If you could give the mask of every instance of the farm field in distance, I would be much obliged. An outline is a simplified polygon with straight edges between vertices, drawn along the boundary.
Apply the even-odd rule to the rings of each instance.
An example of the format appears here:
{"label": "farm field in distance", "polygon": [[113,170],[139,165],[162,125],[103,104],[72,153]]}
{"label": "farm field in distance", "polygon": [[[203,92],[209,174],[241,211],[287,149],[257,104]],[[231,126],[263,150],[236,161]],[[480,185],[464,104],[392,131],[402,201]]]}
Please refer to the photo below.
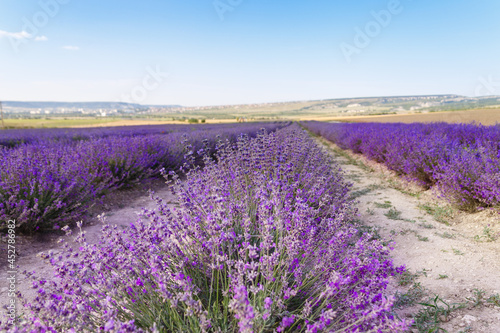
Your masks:
{"label": "farm field in distance", "polygon": [[[249,118],[241,117],[248,121],[258,121],[257,118],[267,122],[272,119],[284,121],[288,120],[297,121],[305,121],[309,120],[324,121],[359,122],[385,122],[389,123],[398,122],[406,123],[421,122],[427,123],[432,122],[465,123],[470,123],[474,122],[486,125],[493,125],[500,122],[500,108],[484,108],[486,109],[450,111],[441,111],[422,113],[409,113],[378,115],[358,116],[346,116],[330,115],[326,113],[320,115],[303,113],[303,114],[284,113],[278,117],[271,116],[263,111],[262,117]],[[186,124],[188,119],[204,120],[207,123],[213,124],[222,123],[234,123],[237,118],[227,116],[213,119],[201,117],[197,114],[188,114],[185,116],[192,117],[184,120],[169,118],[144,118],[138,117],[130,119],[118,118],[70,118],[52,117],[41,119],[25,118],[27,119],[4,119],[6,128],[63,128],[125,126],[144,125],[167,124]]]}
{"label": "farm field in distance", "polygon": [[[38,119],[31,118],[23,119],[4,119],[5,125],[8,129],[35,128],[63,128],[96,127],[109,127],[150,125],[165,124],[186,124],[186,121],[167,119],[157,119],[139,118],[135,119],[113,118],[76,118],[48,117],[50,118]],[[217,121],[207,120],[206,123],[225,123],[234,122],[234,119],[222,119]]]}
{"label": "farm field in distance", "polygon": [[415,122],[424,122],[441,121],[463,123],[475,121],[487,125],[500,121],[500,98],[494,96],[473,98],[454,95],[430,95],[428,96],[405,96],[352,98],[325,100],[233,105],[188,107],[182,106],[164,106],[118,105],[114,103],[84,103],[4,102],[4,110],[5,126],[17,128],[22,127],[77,127],[141,125],[166,123],[179,124],[191,122],[221,123],[267,121],[303,121],[307,120],[328,121],[336,121]]}
{"label": "farm field in distance", "polygon": [[[363,116],[355,117],[334,117],[328,120],[334,121],[353,122],[366,122],[389,123],[394,123],[398,122],[405,123],[411,123],[420,122],[427,123],[432,122],[463,123],[470,123],[474,122],[486,125],[494,125],[500,122],[500,108],[486,108],[488,109],[483,109],[459,111],[447,111],[427,113],[416,113],[410,114],[388,115]],[[318,119],[310,119],[314,121]]]}

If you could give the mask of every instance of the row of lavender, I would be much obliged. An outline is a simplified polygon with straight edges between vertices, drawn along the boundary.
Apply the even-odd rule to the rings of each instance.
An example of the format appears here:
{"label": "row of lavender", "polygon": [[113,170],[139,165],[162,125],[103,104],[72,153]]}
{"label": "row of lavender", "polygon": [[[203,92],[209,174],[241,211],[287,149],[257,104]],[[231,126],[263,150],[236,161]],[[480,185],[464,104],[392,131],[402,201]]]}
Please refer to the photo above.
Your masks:
{"label": "row of lavender", "polygon": [[404,124],[356,123],[358,124],[305,122],[304,125],[313,132],[335,143],[344,149],[350,149],[356,153],[360,153],[371,159],[384,164],[396,172],[419,182],[428,188],[436,186],[443,195],[463,209],[467,210],[495,206],[500,203],[500,126],[485,126],[473,124],[454,124],[440,123],[424,124],[420,123]]}
{"label": "row of lavender", "polygon": [[205,130],[220,130],[229,129],[237,127],[245,127],[247,124],[233,124],[189,125],[170,124],[166,125],[147,125],[131,126],[109,127],[79,128],[53,128],[31,129],[13,129],[0,132],[0,146],[11,148],[24,143],[29,143],[53,141],[63,141],[68,142],[118,136],[136,136],[156,134],[166,134],[176,132],[180,132],[195,131],[201,128]]}
{"label": "row of lavender", "polygon": [[[157,134],[161,128],[152,127],[152,134],[147,134],[147,128],[142,128],[137,136],[128,131],[124,136],[124,128],[106,129],[106,136],[77,141],[58,140],[46,139],[20,145],[14,148],[0,148],[0,229],[5,228],[8,220],[15,220],[19,231],[28,233],[61,227],[72,221],[79,219],[91,203],[105,194],[120,187],[155,175],[160,177],[159,170],[163,168],[169,170],[176,169],[183,164],[185,145],[191,145],[197,150],[207,145],[213,149],[218,139],[228,139],[234,141],[242,133],[254,136],[262,127],[272,131],[285,124],[273,124],[269,123],[230,127],[226,125],[216,126],[200,126],[194,131],[188,126],[184,127],[185,131],[179,131],[168,134]],[[166,125],[165,132],[172,128]],[[58,136],[57,130],[53,138]]]}
{"label": "row of lavender", "polygon": [[125,231],[105,224],[99,244],[88,244],[82,231],[76,237],[78,251],[66,242],[63,252],[46,256],[55,270],[57,280],[48,282],[33,275],[33,285],[39,296],[26,306],[29,314],[14,332],[46,331],[51,332],[228,332],[404,332],[409,324],[395,319],[391,314],[392,300],[383,296],[390,275],[399,273],[404,268],[396,268],[388,256],[388,248],[367,234],[360,234],[351,222],[357,214],[349,197],[349,186],[343,179],[341,170],[297,124],[269,134],[259,134],[255,139],[243,138],[234,143],[218,146],[215,159],[204,156],[204,168],[192,168],[183,182],[171,172],[179,207],[174,210],[158,198],[156,210],[145,211],[145,216]]}

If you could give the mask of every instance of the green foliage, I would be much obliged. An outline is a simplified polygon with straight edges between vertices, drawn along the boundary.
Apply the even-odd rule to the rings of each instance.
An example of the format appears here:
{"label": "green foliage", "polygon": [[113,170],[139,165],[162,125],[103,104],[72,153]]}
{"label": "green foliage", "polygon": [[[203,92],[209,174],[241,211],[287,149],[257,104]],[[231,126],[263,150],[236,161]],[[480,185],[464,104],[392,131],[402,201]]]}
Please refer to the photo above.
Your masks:
{"label": "green foliage", "polygon": [[484,297],[486,293],[484,290],[475,288],[473,291],[473,295],[474,296],[465,298],[470,302],[471,302],[473,307],[477,307],[483,305],[485,300],[485,297]]}
{"label": "green foliage", "polygon": [[350,198],[353,199],[355,199],[365,195],[373,191],[372,190],[371,188],[365,188],[355,191],[351,192]]}
{"label": "green foliage", "polygon": [[418,206],[418,207],[423,210],[427,213],[433,216],[436,221],[449,225],[451,219],[452,220],[454,216],[453,211],[450,207],[441,207],[436,204],[422,204]]}
{"label": "green foliage", "polygon": [[399,277],[398,285],[401,286],[406,286],[411,284],[414,283],[419,276],[419,274],[415,273],[411,273],[411,272],[407,270],[408,271],[404,271]]}
{"label": "green foliage", "polygon": [[498,236],[494,234],[493,230],[487,226],[485,226],[483,230],[483,234],[481,235],[476,235],[474,238],[475,241],[480,242],[494,242],[498,237]]}
{"label": "green foliage", "polygon": [[433,298],[430,298],[427,302],[418,303],[424,307],[417,313],[413,326],[420,332],[424,332],[428,333],[433,332],[440,332],[438,331],[446,332],[441,326],[440,328],[441,318],[448,318],[451,312],[462,308],[466,305],[456,303],[452,304],[448,304],[437,295]]}
{"label": "green foliage", "polygon": [[376,202],[374,203],[377,208],[385,208],[383,209],[391,208],[392,206],[391,202],[389,201],[384,201],[384,203],[378,203]]}
{"label": "green foliage", "polygon": [[500,294],[496,293],[498,294],[491,295],[486,301],[487,302],[496,306],[500,307]]}
{"label": "green foliage", "polygon": [[446,232],[444,232],[441,234],[436,232],[435,234],[443,238],[448,239],[452,239],[456,238],[456,235]]}
{"label": "green foliage", "polygon": [[395,308],[402,308],[413,305],[423,297],[424,297],[426,293],[426,289],[422,286],[420,282],[413,284],[408,290],[408,291],[404,293],[396,292],[395,296],[396,298],[394,305]]}
{"label": "green foliage", "polygon": [[347,164],[353,165],[358,167],[362,169],[367,172],[374,172],[373,168],[372,168],[368,166],[360,160],[353,157],[346,151],[342,149],[335,147],[336,148],[331,148],[334,152],[335,154],[343,157],[347,160],[346,163]]}
{"label": "green foliage", "polygon": [[389,211],[383,215],[387,216],[386,217],[392,220],[403,220],[401,216],[402,212],[397,210],[398,209],[392,208]]}
{"label": "green foliage", "polygon": [[420,242],[421,241],[427,242],[429,241],[428,237],[424,237],[420,235],[417,234],[416,236]]}

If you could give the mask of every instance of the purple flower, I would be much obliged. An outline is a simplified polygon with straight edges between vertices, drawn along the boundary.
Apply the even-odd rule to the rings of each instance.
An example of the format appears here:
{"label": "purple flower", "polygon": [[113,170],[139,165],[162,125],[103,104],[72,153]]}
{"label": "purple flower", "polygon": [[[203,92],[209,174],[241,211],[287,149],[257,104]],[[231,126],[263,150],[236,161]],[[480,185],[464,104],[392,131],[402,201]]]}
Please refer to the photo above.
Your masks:
{"label": "purple flower", "polygon": [[115,327],[115,323],[113,318],[112,318],[110,319],[106,322],[106,323],[104,327],[104,331],[109,332],[107,331],[112,331]]}
{"label": "purple flower", "polygon": [[271,307],[273,303],[273,302],[270,297],[266,297],[264,301],[264,308],[267,310],[269,310]]}

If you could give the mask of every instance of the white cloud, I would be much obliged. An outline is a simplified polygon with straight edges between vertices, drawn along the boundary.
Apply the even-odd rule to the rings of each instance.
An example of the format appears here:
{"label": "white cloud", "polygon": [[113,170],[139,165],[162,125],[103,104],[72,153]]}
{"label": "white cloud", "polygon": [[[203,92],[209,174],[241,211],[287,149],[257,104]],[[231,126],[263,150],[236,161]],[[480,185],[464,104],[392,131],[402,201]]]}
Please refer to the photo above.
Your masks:
{"label": "white cloud", "polygon": [[18,39],[32,38],[32,35],[25,31],[17,32],[11,32],[0,30],[0,38],[4,37]]}
{"label": "white cloud", "polygon": [[80,48],[77,46],[63,46],[62,48],[66,50],[74,51],[78,51]]}
{"label": "white cloud", "polygon": [[33,37],[35,41],[46,41],[49,39],[45,36],[34,36],[23,30],[24,31],[18,32],[10,32],[2,30],[0,30],[0,38],[11,38],[19,40],[24,39],[33,39]]}

